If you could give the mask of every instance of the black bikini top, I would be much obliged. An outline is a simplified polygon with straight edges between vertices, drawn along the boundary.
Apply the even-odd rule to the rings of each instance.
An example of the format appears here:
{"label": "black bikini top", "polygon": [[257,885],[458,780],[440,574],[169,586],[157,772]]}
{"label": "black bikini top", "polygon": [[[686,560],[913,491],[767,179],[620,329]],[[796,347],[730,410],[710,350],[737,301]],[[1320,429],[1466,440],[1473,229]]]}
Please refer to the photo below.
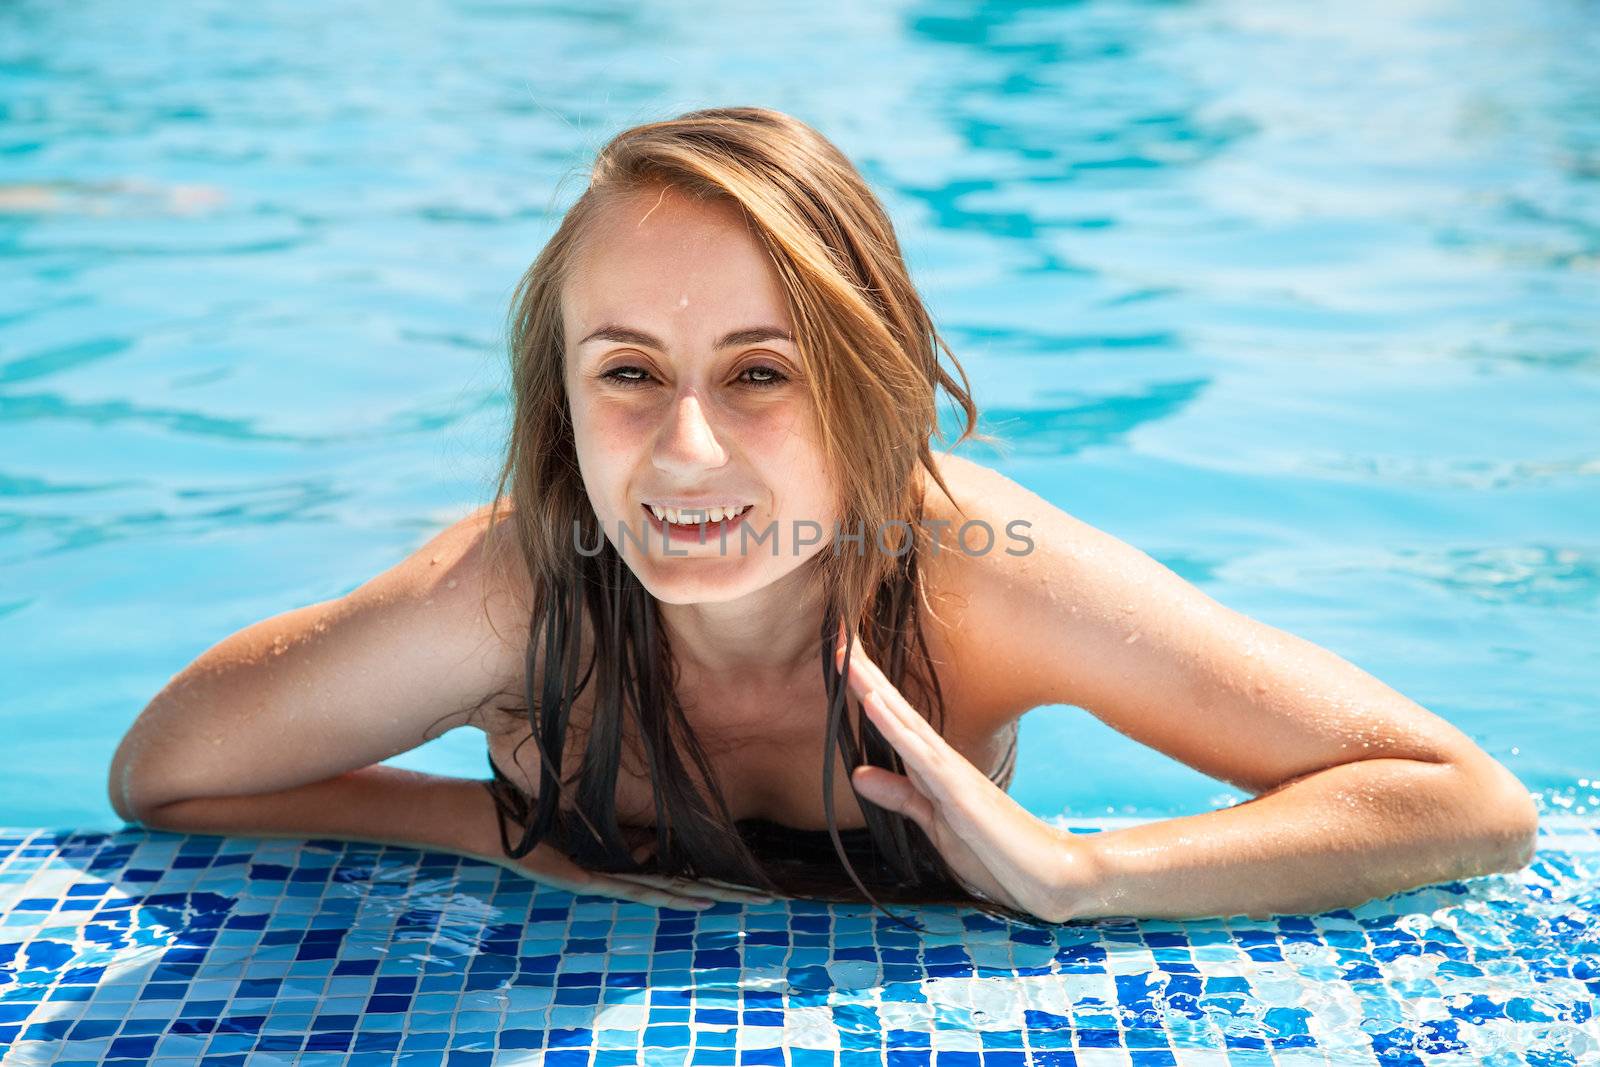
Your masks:
{"label": "black bikini top", "polygon": [[[799,829],[765,819],[750,818],[737,821],[742,835],[754,846],[787,849],[829,857],[834,855],[831,839],[826,829],[814,830]],[[999,767],[989,777],[1001,790],[1008,790],[1014,776],[1017,754],[1019,726],[1014,721],[1008,729],[1009,739]],[[488,760],[495,783],[518,799],[518,821],[525,822],[531,815],[531,797],[507,777],[489,753]],[[861,846],[870,842],[870,831],[865,827],[839,829],[841,841],[847,845]]]}

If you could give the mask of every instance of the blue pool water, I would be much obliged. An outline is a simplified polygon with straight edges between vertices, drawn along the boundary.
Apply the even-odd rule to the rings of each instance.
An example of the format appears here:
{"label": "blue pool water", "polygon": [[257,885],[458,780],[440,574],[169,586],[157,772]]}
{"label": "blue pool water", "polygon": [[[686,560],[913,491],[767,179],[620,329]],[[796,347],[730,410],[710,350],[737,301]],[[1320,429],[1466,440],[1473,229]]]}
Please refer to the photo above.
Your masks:
{"label": "blue pool water", "polygon": [[[182,1037],[165,1056],[193,1063],[195,1032],[172,1019],[260,1015],[261,981],[293,985],[288,1021],[209,1035],[219,1062],[292,1060],[280,1043],[318,1017],[362,1016],[376,976],[337,968],[376,957],[438,996],[395,1021],[332,1028],[448,1035],[452,1063],[483,1009],[510,1021],[523,985],[563,992],[525,959],[588,952],[607,934],[640,939],[664,1024],[746,1048],[827,1048],[747,1030],[750,1015],[783,1010],[810,1034],[851,1035],[893,1063],[892,1026],[935,1036],[973,996],[1005,1002],[970,1034],[1069,1033],[1080,1064],[1138,1055],[1108,976],[1161,978],[1145,954],[1187,943],[1204,981],[1204,1016],[1160,1025],[1236,1062],[1340,1062],[1346,1037],[1381,1062],[1479,1062],[1487,1041],[1507,1039],[1495,1062],[1572,1063],[1600,1055],[1594,1020],[1577,1008],[1600,951],[1589,822],[1600,807],[1600,537],[1600,15],[1586,3],[1347,5],[1316,13],[1248,4],[808,5],[784,15],[633,4],[527,8],[463,0],[392,11],[384,5],[13,3],[0,8],[0,724],[6,747],[0,810],[0,1045],[16,1042],[4,1062],[50,1062],[65,1009],[122,1021],[93,1057]],[[203,649],[254,620],[350,590],[488,496],[506,426],[500,329],[511,288],[577,190],[592,149],[622,126],[711,103],[777,106],[817,125],[859,163],[895,217],[914,275],[1007,451],[974,453],[1077,516],[1142,548],[1225,604],[1330,648],[1456,724],[1520,776],[1560,833],[1528,871],[1318,924],[1092,924],[1057,934],[1106,947],[1096,990],[1018,1014],[1029,980],[1086,962],[964,920],[914,950],[864,912],[723,908],[693,920],[537,891],[456,856],[362,858],[349,849],[119,832],[103,783],[115,743],[147,699]],[[1082,709],[1053,707],[1025,718],[1013,796],[1047,819],[1161,818],[1234,803],[1243,795],[1109,730]],[[482,737],[463,729],[391,762],[439,773],[481,775]],[[528,1028],[588,1056],[608,1031],[535,1013]],[[351,930],[328,958],[287,952],[293,930]],[[941,987],[960,943],[983,983]],[[594,983],[575,982],[571,1019],[595,1019]],[[824,993],[794,969],[847,972]],[[1260,1051],[1226,1043],[1228,1014]],[[613,1030],[640,1031],[638,995]],[[1393,956],[1379,929],[1419,947]],[[1342,965],[1375,968],[1368,992]],[[318,880],[335,863],[369,872]],[[1249,956],[1271,940],[1286,961]],[[518,948],[491,931],[519,923]]]}

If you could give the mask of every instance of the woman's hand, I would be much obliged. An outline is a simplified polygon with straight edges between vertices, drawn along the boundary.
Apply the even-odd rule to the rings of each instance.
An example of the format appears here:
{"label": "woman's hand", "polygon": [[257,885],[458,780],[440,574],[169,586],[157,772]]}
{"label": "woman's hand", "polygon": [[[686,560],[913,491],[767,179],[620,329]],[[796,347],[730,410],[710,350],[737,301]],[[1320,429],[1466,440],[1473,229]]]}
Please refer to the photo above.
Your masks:
{"label": "woman's hand", "polygon": [[[907,816],[923,830],[961,881],[975,894],[1051,922],[1065,922],[1094,890],[1095,880],[1089,853],[1069,832],[1053,828],[1026,810],[948,743],[900,693],[856,641],[848,671],[848,687],[904,762],[906,775],[865,764],[854,769],[850,778],[859,795],[881,807]],[[835,661],[843,668],[845,641],[842,626]]]}
{"label": "woman's hand", "polygon": [[[703,910],[718,901],[759,904],[772,902],[773,897],[715,879],[694,880],[684,877],[648,874],[589,871],[546,842],[542,842],[526,855],[514,860],[507,858],[500,861],[540,883],[573,893],[606,896],[661,907],[691,910]],[[633,851],[633,858],[640,862],[655,850],[653,839]]]}

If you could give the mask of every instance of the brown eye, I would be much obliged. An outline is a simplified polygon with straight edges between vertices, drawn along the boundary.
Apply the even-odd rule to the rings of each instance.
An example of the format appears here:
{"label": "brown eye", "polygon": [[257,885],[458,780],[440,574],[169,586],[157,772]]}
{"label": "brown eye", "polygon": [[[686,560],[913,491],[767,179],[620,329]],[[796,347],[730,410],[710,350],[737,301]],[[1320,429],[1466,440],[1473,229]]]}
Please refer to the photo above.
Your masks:
{"label": "brown eye", "polygon": [[766,365],[755,365],[744,370],[740,376],[753,375],[757,377],[744,379],[747,384],[760,388],[773,387],[789,380],[779,369]]}
{"label": "brown eye", "polygon": [[[611,381],[624,386],[636,386],[646,384],[649,380],[648,372],[636,366],[627,365],[614,368],[600,376],[603,380]],[[641,375],[641,377],[624,376],[633,374]]]}

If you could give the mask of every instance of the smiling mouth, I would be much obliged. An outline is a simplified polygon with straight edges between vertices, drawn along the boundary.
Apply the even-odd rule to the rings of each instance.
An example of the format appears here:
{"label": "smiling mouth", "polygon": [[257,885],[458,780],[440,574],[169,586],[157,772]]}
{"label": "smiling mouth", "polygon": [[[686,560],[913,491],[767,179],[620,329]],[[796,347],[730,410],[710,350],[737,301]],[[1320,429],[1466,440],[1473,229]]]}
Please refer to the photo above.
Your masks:
{"label": "smiling mouth", "polygon": [[719,506],[706,508],[671,508],[642,502],[641,506],[658,524],[685,529],[694,529],[703,525],[712,526],[725,521],[731,521],[743,516],[752,508],[752,504]]}
{"label": "smiling mouth", "polygon": [[[641,503],[640,507],[652,529],[669,542],[681,545],[715,543],[722,544],[753,510],[754,505],[734,506],[729,509],[714,509],[724,517],[712,522],[709,517],[713,509],[668,509]],[[680,522],[669,521],[668,514],[674,514]]]}

